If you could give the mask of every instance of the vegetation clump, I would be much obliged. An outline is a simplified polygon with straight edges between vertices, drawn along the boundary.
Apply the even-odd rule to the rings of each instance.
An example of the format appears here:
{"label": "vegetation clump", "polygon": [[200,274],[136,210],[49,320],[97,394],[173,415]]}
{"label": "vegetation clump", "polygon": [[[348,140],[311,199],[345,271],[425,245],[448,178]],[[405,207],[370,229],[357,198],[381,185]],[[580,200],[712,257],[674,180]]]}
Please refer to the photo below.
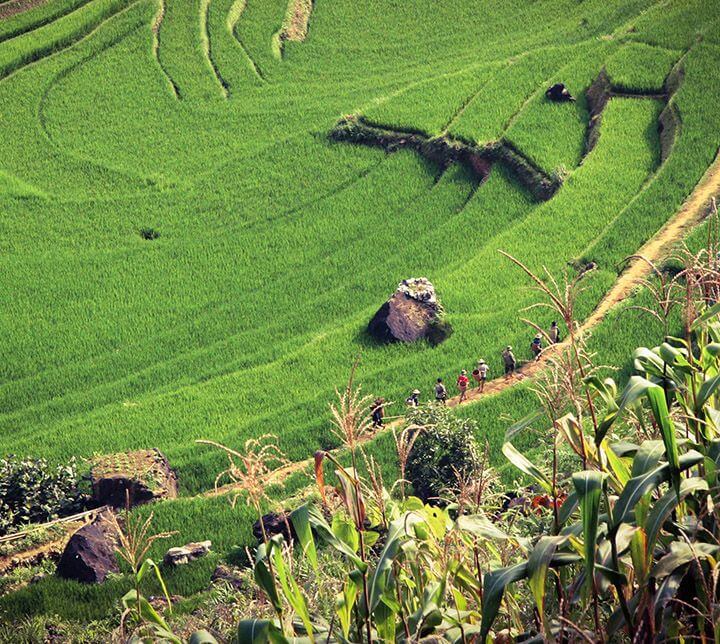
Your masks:
{"label": "vegetation clump", "polygon": [[459,481],[467,478],[479,470],[481,459],[476,438],[478,428],[476,422],[470,419],[460,418],[444,405],[428,405],[409,411],[408,422],[418,434],[407,462],[407,478],[417,496],[427,502],[439,502],[448,489],[454,487]]}
{"label": "vegetation clump", "polygon": [[7,534],[26,524],[46,522],[58,517],[68,515],[81,510],[87,497],[81,486],[81,477],[74,459],[64,465],[52,466],[44,459],[18,458],[11,455],[0,460],[0,536]]}

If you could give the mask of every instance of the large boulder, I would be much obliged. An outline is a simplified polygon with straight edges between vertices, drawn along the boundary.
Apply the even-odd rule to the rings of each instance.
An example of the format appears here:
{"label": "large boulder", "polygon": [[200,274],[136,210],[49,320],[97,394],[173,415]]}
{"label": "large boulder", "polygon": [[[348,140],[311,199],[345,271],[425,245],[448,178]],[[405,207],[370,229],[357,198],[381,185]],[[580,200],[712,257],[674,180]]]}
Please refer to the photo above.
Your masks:
{"label": "large boulder", "polygon": [[177,478],[166,457],[157,449],[151,449],[100,456],[93,460],[91,471],[93,498],[100,505],[109,505],[113,507],[124,507],[128,502],[132,506],[158,499],[177,497]]}
{"label": "large boulder", "polygon": [[116,537],[113,529],[104,516],[100,515],[94,522],[83,527],[73,534],[66,546],[57,565],[56,573],[60,577],[85,583],[102,583],[110,572],[119,572],[118,564],[115,552]]}
{"label": "large boulder", "polygon": [[442,309],[438,301],[433,284],[425,277],[403,280],[388,300],[381,306],[368,325],[368,331],[373,337],[382,342],[413,342],[426,338],[435,344],[447,335],[448,326],[444,331],[441,319]]}

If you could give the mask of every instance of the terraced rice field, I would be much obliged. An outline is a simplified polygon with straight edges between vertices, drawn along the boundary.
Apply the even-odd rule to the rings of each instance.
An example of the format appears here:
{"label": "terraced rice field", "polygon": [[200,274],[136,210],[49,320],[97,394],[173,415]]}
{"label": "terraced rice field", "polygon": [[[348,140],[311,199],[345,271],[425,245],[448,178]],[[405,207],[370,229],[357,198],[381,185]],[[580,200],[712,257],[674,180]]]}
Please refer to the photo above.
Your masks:
{"label": "terraced rice field", "polygon": [[[437,375],[449,379],[483,355],[497,374],[500,349],[509,342],[523,354],[528,334],[517,312],[534,298],[497,250],[508,250],[534,267],[559,272],[572,260],[597,261],[600,271],[581,306],[586,315],[616,277],[617,263],[647,240],[680,205],[713,159],[720,143],[720,5],[706,2],[631,0],[621,3],[567,0],[508,3],[315,0],[304,42],[279,36],[295,4],[280,0],[49,0],[0,22],[0,452],[48,456],[52,460],[156,445],[170,457],[186,494],[207,490],[222,460],[192,445],[200,436],[240,447],[248,437],[272,431],[293,460],[334,444],[325,408],[356,355],[362,355],[359,375],[366,391],[399,401],[416,385],[428,394]],[[462,163],[443,169],[408,149],[395,152],[329,140],[329,132],[348,113],[393,131],[445,136],[477,147],[503,141],[546,175],[563,178],[562,188],[549,200],[540,202],[500,163],[482,185]],[[442,346],[378,346],[366,336],[365,324],[401,279],[420,274],[434,281],[456,332]],[[602,113],[598,142],[588,154],[588,88],[604,67],[616,93]],[[551,104],[543,97],[546,86],[563,81],[578,98],[576,103]],[[671,138],[658,132],[658,119],[668,100],[679,124]]]}

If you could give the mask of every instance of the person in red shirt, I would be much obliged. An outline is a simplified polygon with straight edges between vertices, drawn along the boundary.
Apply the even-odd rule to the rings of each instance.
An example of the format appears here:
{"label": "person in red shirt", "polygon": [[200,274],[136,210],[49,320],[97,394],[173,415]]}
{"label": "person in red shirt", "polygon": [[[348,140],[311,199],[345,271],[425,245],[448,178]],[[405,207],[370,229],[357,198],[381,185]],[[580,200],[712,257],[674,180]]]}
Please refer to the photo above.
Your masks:
{"label": "person in red shirt", "polygon": [[462,370],[459,375],[457,381],[457,385],[460,392],[460,397],[459,402],[461,403],[465,400],[469,381],[465,370]]}

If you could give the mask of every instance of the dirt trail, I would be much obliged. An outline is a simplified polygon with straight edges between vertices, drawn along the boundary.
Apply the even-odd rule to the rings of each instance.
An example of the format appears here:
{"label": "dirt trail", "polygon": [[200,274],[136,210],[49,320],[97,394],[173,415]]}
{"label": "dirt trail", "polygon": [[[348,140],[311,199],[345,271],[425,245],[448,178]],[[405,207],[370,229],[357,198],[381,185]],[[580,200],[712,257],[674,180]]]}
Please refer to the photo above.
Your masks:
{"label": "dirt trail", "polygon": [[[652,261],[657,261],[665,258],[673,246],[685,237],[691,228],[703,220],[707,214],[711,198],[720,194],[720,152],[680,209],[637,253]],[[646,262],[634,260],[624,271],[593,312],[580,327],[582,331],[588,331],[600,324],[610,310],[627,298],[637,286],[637,280],[647,276],[650,271]],[[499,393],[521,381],[533,376],[542,368],[548,354],[547,350],[543,357],[537,362],[530,362],[523,366],[516,377],[507,380],[502,376],[487,382],[482,395],[475,389],[469,390],[465,401],[461,404],[457,395],[447,401],[448,407],[473,403],[486,396]],[[293,474],[312,467],[313,459],[309,458],[275,470],[267,479],[268,484],[281,483]],[[226,485],[204,493],[199,496],[215,496],[228,493],[234,489],[234,485]],[[402,426],[403,420],[399,419],[385,425],[383,432]],[[376,437],[378,433],[364,436],[360,443],[364,443]]]}

